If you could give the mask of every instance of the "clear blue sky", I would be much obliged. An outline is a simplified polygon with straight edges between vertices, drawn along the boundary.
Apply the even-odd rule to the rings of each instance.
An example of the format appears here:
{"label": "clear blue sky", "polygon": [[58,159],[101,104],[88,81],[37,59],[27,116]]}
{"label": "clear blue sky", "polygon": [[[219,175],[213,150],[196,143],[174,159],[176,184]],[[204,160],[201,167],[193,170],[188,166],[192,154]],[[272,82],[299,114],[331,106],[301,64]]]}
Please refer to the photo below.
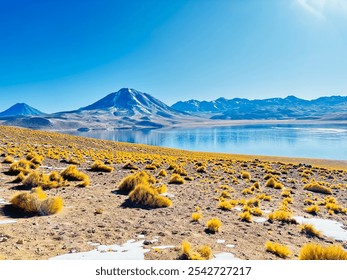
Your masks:
{"label": "clear blue sky", "polygon": [[228,98],[239,97],[251,98],[283,97],[293,94],[302,98],[310,99],[325,95],[347,95],[347,0],[193,0],[189,1],[131,0],[0,0],[0,112],[17,102],[25,102],[38,109],[47,112],[75,109],[89,104],[122,87],[130,87],[149,93],[170,105],[179,100],[198,99],[211,100],[221,96]]}

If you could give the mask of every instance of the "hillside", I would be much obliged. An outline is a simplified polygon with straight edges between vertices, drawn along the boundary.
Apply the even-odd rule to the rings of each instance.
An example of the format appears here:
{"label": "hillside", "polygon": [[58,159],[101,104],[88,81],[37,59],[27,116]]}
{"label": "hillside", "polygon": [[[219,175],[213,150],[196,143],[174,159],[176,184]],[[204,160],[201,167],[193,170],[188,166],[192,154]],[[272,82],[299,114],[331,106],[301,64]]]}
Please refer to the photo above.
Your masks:
{"label": "hillside", "polygon": [[[92,259],[122,259],[125,255],[131,259],[184,259],[192,257],[215,258],[219,256],[244,259],[296,259],[305,244],[313,242],[325,247],[335,245],[347,247],[346,223],[347,199],[346,162],[287,158],[263,157],[191,152],[157,147],[91,139],[53,133],[8,127],[0,127],[0,146],[2,162],[0,166],[0,259],[46,259],[66,254],[63,258],[80,258],[93,252]],[[282,257],[265,250],[266,241],[276,242],[286,246],[292,252]],[[308,218],[307,223],[314,223],[321,232],[318,237],[298,224],[306,220],[300,217]],[[186,239],[191,245],[193,251],[202,246],[206,254],[192,255],[189,250],[182,251],[182,245]],[[212,218],[220,219],[222,225],[214,232],[205,225]],[[133,256],[121,244],[128,248],[133,244],[140,247]],[[320,219],[337,222],[321,229]],[[20,191],[22,200],[12,198]],[[29,198],[34,199],[35,204],[26,204]],[[43,187],[44,193],[38,191],[35,187]],[[74,170],[69,176],[67,170]],[[125,190],[132,187],[132,193]]]}

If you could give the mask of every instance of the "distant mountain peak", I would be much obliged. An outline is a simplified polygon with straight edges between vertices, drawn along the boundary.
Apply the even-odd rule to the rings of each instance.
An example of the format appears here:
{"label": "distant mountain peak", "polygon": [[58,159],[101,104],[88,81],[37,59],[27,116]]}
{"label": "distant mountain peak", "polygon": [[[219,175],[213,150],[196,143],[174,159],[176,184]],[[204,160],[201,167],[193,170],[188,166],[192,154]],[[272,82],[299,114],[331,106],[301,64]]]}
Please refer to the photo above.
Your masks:
{"label": "distant mountain peak", "polygon": [[32,107],[25,103],[16,103],[16,104],[12,106],[6,110],[0,113],[1,118],[2,117],[13,116],[36,116],[44,114],[44,113]]}
{"label": "distant mountain peak", "polygon": [[111,111],[115,115],[121,115],[125,116],[134,115],[146,115],[159,114],[157,115],[172,117],[177,114],[185,114],[174,109],[159,100],[148,94],[144,93],[132,88],[122,88],[116,92],[112,92],[103,98],[92,104],[88,106],[78,109],[81,111],[88,110],[92,110]]}

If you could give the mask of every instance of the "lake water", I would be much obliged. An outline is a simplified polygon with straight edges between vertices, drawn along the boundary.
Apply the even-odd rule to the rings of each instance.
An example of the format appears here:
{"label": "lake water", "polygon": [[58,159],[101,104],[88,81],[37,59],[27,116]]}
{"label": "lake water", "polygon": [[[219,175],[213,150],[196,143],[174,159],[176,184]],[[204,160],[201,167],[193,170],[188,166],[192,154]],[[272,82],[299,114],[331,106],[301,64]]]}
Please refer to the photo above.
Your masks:
{"label": "lake water", "polygon": [[124,142],[137,143],[176,148],[188,150],[201,151],[230,153],[260,155],[318,158],[330,159],[347,160],[347,124],[317,124],[313,125],[293,124],[258,124],[256,125],[230,126],[226,127],[183,128],[152,130],[126,130],[108,131],[68,132],[69,134]]}

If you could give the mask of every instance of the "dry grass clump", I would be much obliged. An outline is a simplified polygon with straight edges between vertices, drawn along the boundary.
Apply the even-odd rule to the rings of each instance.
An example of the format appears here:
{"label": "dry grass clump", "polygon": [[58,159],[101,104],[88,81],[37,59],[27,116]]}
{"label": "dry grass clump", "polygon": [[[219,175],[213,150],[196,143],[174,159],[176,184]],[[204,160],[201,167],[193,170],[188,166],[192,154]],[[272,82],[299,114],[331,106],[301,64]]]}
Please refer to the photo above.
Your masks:
{"label": "dry grass clump", "polygon": [[127,162],[123,167],[123,169],[138,170],[140,169],[134,164],[130,162]]}
{"label": "dry grass clump", "polygon": [[239,214],[239,219],[240,217],[241,221],[250,222],[252,222],[252,216],[250,212],[249,211],[245,211],[245,212]]}
{"label": "dry grass clump", "polygon": [[158,174],[158,177],[166,177],[167,175],[167,171],[163,169],[161,169]]}
{"label": "dry grass clump", "polygon": [[281,258],[286,258],[293,254],[292,253],[289,249],[289,248],[284,245],[282,245],[278,243],[272,243],[271,241],[267,241],[265,244],[265,247],[266,251],[274,254]]}
{"label": "dry grass clump", "polygon": [[3,159],[3,163],[13,163],[15,161],[13,157],[11,156],[6,156],[4,160]]}
{"label": "dry grass clump", "polygon": [[195,250],[192,250],[191,247],[190,243],[187,241],[183,241],[181,246],[182,250],[182,254],[181,258],[191,260],[207,260],[211,259],[212,255],[212,251],[210,247],[206,245],[200,247]]}
{"label": "dry grass clump", "polygon": [[34,164],[38,164],[41,165],[44,159],[44,157],[39,155],[36,153],[30,152],[32,153],[29,153],[26,157],[26,159],[34,163]]}
{"label": "dry grass clump", "polygon": [[30,193],[26,192],[21,192],[14,195],[10,201],[13,206],[20,209],[26,213],[31,214],[47,215],[51,215],[57,213],[61,211],[63,207],[63,201],[61,197],[47,198],[46,194],[42,190],[41,188],[34,188]]}
{"label": "dry grass clump", "polygon": [[148,184],[149,183],[141,183],[136,186],[129,194],[129,199],[134,203],[147,206],[154,208],[161,207],[167,207],[171,206],[172,202],[169,198],[160,195],[156,189]]}
{"label": "dry grass clump", "polygon": [[210,219],[206,224],[207,227],[209,231],[214,233],[219,231],[219,229],[222,225],[222,222],[217,218],[212,218],[214,219]]}
{"label": "dry grass clump", "polygon": [[[65,185],[65,182],[62,176],[60,176],[58,172],[54,171],[51,174],[47,175],[39,171],[32,171],[29,175],[22,179],[22,185],[28,188],[40,187],[44,189],[49,189],[54,188],[61,187]],[[20,178],[18,178],[22,173],[20,173],[17,177],[19,181]]]}
{"label": "dry grass clump", "polygon": [[191,216],[193,221],[198,221],[202,216],[202,214],[198,212],[193,212]]}
{"label": "dry grass clump", "polygon": [[268,187],[276,189],[281,189],[283,188],[283,184],[279,182],[278,182],[272,177],[270,178],[266,181],[265,186]]}
{"label": "dry grass clump", "polygon": [[74,165],[69,165],[66,169],[61,172],[61,176],[65,179],[69,181],[84,181],[89,176],[77,170],[77,167]]}
{"label": "dry grass clump", "polygon": [[311,214],[316,215],[317,215],[320,210],[319,206],[315,204],[313,205],[311,205],[305,208],[304,211]]}
{"label": "dry grass clump", "polygon": [[276,210],[271,213],[270,213],[268,217],[269,221],[273,222],[273,221],[277,220],[278,221],[289,223],[296,223],[295,219],[292,218],[292,213],[288,211],[284,210]]}
{"label": "dry grass clump", "polygon": [[234,208],[237,203],[238,202],[234,203],[234,200],[226,200],[224,201],[220,201],[218,205],[219,208],[223,210],[230,210]]}
{"label": "dry grass clump", "polygon": [[99,160],[97,160],[92,164],[91,169],[91,171],[102,172],[111,172],[115,169],[113,167],[109,166],[108,166]]}
{"label": "dry grass clump", "polygon": [[304,245],[301,249],[299,253],[299,260],[347,260],[347,252],[343,249],[341,245],[333,245],[325,247],[320,246],[322,245],[311,243],[309,243]]}
{"label": "dry grass clump", "polygon": [[25,175],[31,172],[32,170],[37,168],[37,166],[33,163],[25,159],[20,159],[19,161],[13,162],[10,166],[8,171],[7,174],[12,175],[17,175],[22,172]]}
{"label": "dry grass clump", "polygon": [[332,194],[332,192],[330,188],[324,186],[313,180],[312,181],[304,186],[304,190],[310,191],[318,193],[327,194]]}
{"label": "dry grass clump", "polygon": [[206,173],[206,171],[207,171],[205,166],[200,166],[195,170],[199,173]]}
{"label": "dry grass clump", "polygon": [[187,176],[188,175],[186,170],[184,170],[184,168],[180,166],[176,166],[178,167],[174,168],[173,173],[176,174],[183,176]]}
{"label": "dry grass clump", "polygon": [[142,171],[132,175],[129,175],[122,180],[118,187],[119,190],[123,192],[128,193],[132,191],[137,185],[142,184],[151,183],[155,183],[155,179],[147,173],[144,171]]}
{"label": "dry grass clump", "polygon": [[301,225],[300,226],[300,231],[310,237],[319,237],[320,239],[321,235],[321,232],[314,228],[314,226],[310,224],[303,224]]}
{"label": "dry grass clump", "polygon": [[169,184],[184,184],[184,179],[178,174],[173,174],[170,179],[169,182]]}
{"label": "dry grass clump", "polygon": [[246,179],[250,180],[251,178],[251,176],[249,172],[243,171],[242,170],[241,175],[242,179]]}

